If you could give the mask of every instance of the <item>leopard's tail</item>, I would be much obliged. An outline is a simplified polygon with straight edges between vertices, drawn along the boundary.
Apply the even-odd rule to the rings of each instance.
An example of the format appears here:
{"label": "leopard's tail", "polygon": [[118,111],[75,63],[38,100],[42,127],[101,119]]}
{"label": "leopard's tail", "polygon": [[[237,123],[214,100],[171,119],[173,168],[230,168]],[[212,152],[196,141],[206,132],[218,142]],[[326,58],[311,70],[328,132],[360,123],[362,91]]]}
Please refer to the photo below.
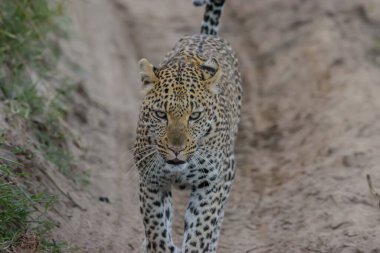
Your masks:
{"label": "leopard's tail", "polygon": [[217,35],[218,34],[220,17],[222,12],[225,1],[226,0],[193,0],[193,4],[196,6],[201,6],[205,4],[206,4],[205,11],[203,19],[201,26],[201,34]]}

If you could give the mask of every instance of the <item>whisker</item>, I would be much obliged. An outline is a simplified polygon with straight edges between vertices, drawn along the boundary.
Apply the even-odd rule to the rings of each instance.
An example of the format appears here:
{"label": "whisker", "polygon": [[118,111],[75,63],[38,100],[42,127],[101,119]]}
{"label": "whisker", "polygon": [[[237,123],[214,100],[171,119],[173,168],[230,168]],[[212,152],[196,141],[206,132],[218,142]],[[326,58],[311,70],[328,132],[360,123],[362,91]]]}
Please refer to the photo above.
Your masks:
{"label": "whisker", "polygon": [[151,155],[156,153],[158,151],[154,150],[152,150],[154,151],[146,155],[140,159],[135,163],[136,166],[140,164],[143,160]]}
{"label": "whisker", "polygon": [[[212,164],[208,158],[203,156],[200,151],[201,150],[197,150],[194,154],[194,156],[197,160],[200,167],[201,167],[199,158],[198,157],[202,158],[206,163],[208,165],[212,167],[213,168],[215,168],[215,164]],[[205,176],[206,174],[203,168],[201,168],[201,170],[204,174]],[[219,178],[220,173],[219,171],[218,176]],[[206,153],[206,150],[202,150],[205,151]]]}
{"label": "whisker", "polygon": [[132,149],[127,149],[125,153],[121,156],[133,156],[135,151],[139,149],[139,151],[142,151],[150,148],[154,148],[157,146],[155,145],[145,145],[143,146],[141,148],[141,146],[130,148]]}
{"label": "whisker", "polygon": [[150,172],[154,167],[153,164],[154,166],[155,160],[156,162],[155,156],[154,156],[149,159],[149,160],[146,168],[144,168],[145,170],[141,178],[142,183],[145,184],[145,181],[148,176],[149,176]]}
{"label": "whisker", "polygon": [[124,163],[131,163],[132,160],[136,158],[136,156],[145,154],[153,150],[154,149],[148,149],[144,150],[140,152],[135,154],[131,157],[124,161]]}

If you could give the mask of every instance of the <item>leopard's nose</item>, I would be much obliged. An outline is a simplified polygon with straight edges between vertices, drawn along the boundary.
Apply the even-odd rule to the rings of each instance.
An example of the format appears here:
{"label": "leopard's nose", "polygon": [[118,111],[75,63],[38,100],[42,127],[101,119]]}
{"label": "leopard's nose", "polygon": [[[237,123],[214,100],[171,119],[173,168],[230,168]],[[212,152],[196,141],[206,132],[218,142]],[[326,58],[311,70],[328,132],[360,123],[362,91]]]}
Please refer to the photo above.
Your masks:
{"label": "leopard's nose", "polygon": [[181,152],[185,149],[184,148],[183,146],[168,146],[168,148],[176,155],[174,156],[178,156],[180,153]]}

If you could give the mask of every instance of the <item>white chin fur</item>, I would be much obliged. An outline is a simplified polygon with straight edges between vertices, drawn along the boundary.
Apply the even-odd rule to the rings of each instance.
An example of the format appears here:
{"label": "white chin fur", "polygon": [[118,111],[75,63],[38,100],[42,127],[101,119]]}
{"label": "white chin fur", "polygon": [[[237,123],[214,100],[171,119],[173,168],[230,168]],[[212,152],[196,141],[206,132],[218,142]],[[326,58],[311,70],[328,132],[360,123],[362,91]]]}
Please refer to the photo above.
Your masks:
{"label": "white chin fur", "polygon": [[186,162],[186,163],[178,165],[166,164],[165,168],[166,167],[169,170],[173,172],[181,171],[186,169],[188,165],[188,162]]}

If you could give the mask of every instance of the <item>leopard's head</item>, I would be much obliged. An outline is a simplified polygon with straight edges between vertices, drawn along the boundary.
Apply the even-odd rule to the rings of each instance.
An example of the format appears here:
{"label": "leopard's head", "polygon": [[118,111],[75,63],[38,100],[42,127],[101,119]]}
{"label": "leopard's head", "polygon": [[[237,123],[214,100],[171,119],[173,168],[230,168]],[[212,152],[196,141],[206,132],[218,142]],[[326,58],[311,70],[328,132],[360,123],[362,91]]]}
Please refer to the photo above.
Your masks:
{"label": "leopard's head", "polygon": [[217,60],[213,58],[207,60],[192,57],[188,58],[173,59],[163,66],[159,68],[154,67],[148,60],[144,59],[139,61],[143,90],[145,94],[140,121],[144,125],[149,145],[159,153],[159,154],[168,164],[177,165],[186,163],[202,146],[203,141],[207,138],[214,129],[217,109],[216,107],[219,89],[218,84],[222,75],[222,71]]}

